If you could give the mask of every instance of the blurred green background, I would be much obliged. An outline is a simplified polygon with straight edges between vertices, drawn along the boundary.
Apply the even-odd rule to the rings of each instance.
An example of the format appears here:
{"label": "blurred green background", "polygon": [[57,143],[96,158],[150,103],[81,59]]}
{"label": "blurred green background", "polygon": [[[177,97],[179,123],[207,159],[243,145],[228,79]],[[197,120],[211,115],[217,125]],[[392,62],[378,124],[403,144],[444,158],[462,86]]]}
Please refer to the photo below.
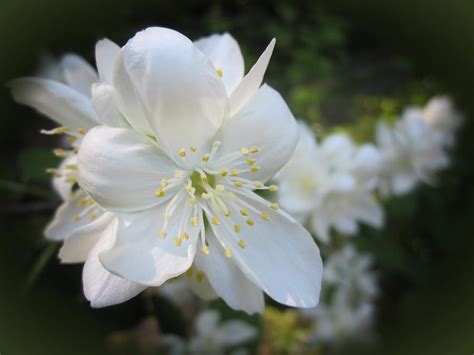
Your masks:
{"label": "blurred green background", "polygon": [[[73,51],[93,62],[93,48],[98,39],[107,37],[121,45],[137,31],[152,25],[171,27],[194,39],[216,32],[228,31],[237,39],[244,53],[248,69],[272,37],[277,37],[277,45],[265,80],[284,94],[296,117],[306,118],[322,135],[342,127],[361,142],[372,139],[374,122],[381,116],[395,117],[407,104],[424,104],[429,97],[438,93],[450,94],[466,117],[458,142],[452,153],[453,166],[441,174],[437,187],[422,186],[409,196],[390,200],[386,205],[387,223],[382,232],[364,228],[355,242],[362,249],[375,254],[382,290],[378,305],[377,341],[373,349],[350,349],[347,353],[400,354],[470,354],[474,352],[474,237],[474,129],[471,117],[474,111],[474,1],[399,0],[395,1],[231,1],[116,1],[0,0],[0,82],[5,83],[12,78],[32,74],[38,66],[40,54],[47,52],[57,55]],[[173,314],[166,314],[137,298],[125,304],[98,310],[91,309],[81,294],[81,266],[60,266],[55,256],[58,246],[44,242],[41,231],[60,201],[50,189],[46,168],[56,166],[58,160],[49,152],[56,142],[39,134],[39,129],[55,126],[31,110],[13,103],[6,87],[0,87],[1,139],[0,191],[2,198],[0,209],[0,354],[106,354],[104,339],[112,331],[130,328],[146,315],[157,313],[163,329],[173,323]]]}

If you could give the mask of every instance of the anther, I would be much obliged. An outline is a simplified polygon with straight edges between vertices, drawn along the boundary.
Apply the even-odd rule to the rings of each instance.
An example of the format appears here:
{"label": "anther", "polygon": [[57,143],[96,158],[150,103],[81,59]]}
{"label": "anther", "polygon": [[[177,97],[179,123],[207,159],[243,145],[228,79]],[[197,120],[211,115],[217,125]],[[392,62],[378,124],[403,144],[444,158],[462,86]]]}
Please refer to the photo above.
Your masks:
{"label": "anther", "polygon": [[238,187],[242,187],[243,185],[243,183],[239,181],[235,181],[237,182],[234,182],[234,186]]}
{"label": "anther", "polygon": [[67,157],[68,155],[68,153],[64,150],[61,148],[57,148],[53,150],[53,154],[56,156],[63,158]]}
{"label": "anther", "polygon": [[224,168],[225,169],[221,169],[219,175],[220,173],[220,176],[224,177],[228,174],[228,170]]}
{"label": "anther", "polygon": [[241,215],[244,216],[248,216],[249,214],[249,210],[245,208],[242,208],[240,211]]}
{"label": "anther", "polygon": [[192,197],[187,200],[188,205],[190,206],[194,206],[197,202],[197,200],[195,196]]}
{"label": "anther", "polygon": [[202,282],[204,278],[204,273],[200,271],[198,271],[196,275],[196,278],[198,282]]}
{"label": "anther", "polygon": [[254,221],[254,220],[250,218],[246,220],[246,222],[249,226],[253,226],[255,222]]}
{"label": "anther", "polygon": [[184,148],[181,148],[178,153],[178,154],[180,157],[184,157],[186,156],[186,152]]}
{"label": "anther", "polygon": [[167,232],[163,230],[160,230],[159,235],[160,239],[165,239],[167,235]]}
{"label": "anther", "polygon": [[168,186],[169,183],[167,179],[163,178],[162,177],[160,184],[162,188],[163,186],[163,188],[167,186]]}
{"label": "anther", "polygon": [[224,192],[225,190],[225,186],[220,184],[216,185],[215,189],[219,192]]}
{"label": "anther", "polygon": [[85,128],[78,128],[77,130],[81,135],[85,135],[87,131]]}
{"label": "anther", "polygon": [[258,166],[252,166],[250,169],[251,172],[258,172],[260,169],[260,167]]}
{"label": "anther", "polygon": [[223,76],[223,71],[221,69],[217,69],[216,72],[218,76],[218,77],[222,78]]}
{"label": "anther", "polygon": [[274,202],[272,203],[271,203],[270,207],[272,208],[270,209],[277,210],[279,209],[279,204],[275,202]]}
{"label": "anther", "polygon": [[182,242],[182,239],[178,236],[179,237],[175,237],[175,243],[177,247],[180,247]]}
{"label": "anther", "polygon": [[74,215],[72,218],[73,221],[76,222],[80,220],[82,218],[78,215]]}
{"label": "anther", "polygon": [[240,225],[236,224],[234,226],[234,230],[236,233],[240,233],[241,229]]}
{"label": "anther", "polygon": [[225,256],[230,258],[232,256],[231,249],[228,247],[226,247],[225,250]]}
{"label": "anther", "polygon": [[180,178],[182,176],[183,172],[180,170],[175,170],[174,175],[175,178]]}
{"label": "anther", "polygon": [[195,227],[197,227],[199,225],[199,221],[198,217],[192,217],[191,220],[191,224]]}
{"label": "anther", "polygon": [[205,154],[202,158],[203,163],[204,162],[208,162],[210,158],[210,155],[209,154]]}
{"label": "anther", "polygon": [[206,245],[204,245],[200,250],[201,253],[205,254],[209,254],[209,247]]}
{"label": "anther", "polygon": [[165,194],[164,190],[162,190],[164,189],[160,187],[156,189],[155,194],[158,197],[163,197]]}
{"label": "anther", "polygon": [[89,215],[89,219],[92,221],[96,220],[97,216],[96,213],[92,212],[90,212]]}
{"label": "anther", "polygon": [[192,267],[190,267],[186,272],[186,276],[188,277],[192,277],[193,271]]}
{"label": "anther", "polygon": [[244,248],[248,245],[247,244],[244,240],[240,239],[238,242],[238,246],[243,249]]}
{"label": "anther", "polygon": [[70,170],[76,170],[78,169],[78,165],[76,164],[66,164],[66,168]]}
{"label": "anther", "polygon": [[197,147],[193,146],[191,146],[190,149],[194,154],[197,150]]}
{"label": "anther", "polygon": [[202,198],[206,200],[209,200],[211,197],[209,193],[207,193],[203,192],[201,195]]}
{"label": "anther", "polygon": [[221,224],[220,223],[220,221],[217,216],[212,216],[211,219],[211,223],[217,225]]}
{"label": "anther", "polygon": [[189,183],[185,185],[185,190],[189,193],[194,193],[195,191],[194,187]]}
{"label": "anther", "polygon": [[258,153],[260,150],[261,149],[257,146],[252,146],[250,150],[252,154],[253,153]]}
{"label": "anther", "polygon": [[248,155],[250,152],[248,148],[243,147],[243,148],[240,149],[240,153],[243,155]]}
{"label": "anther", "polygon": [[269,187],[269,191],[274,192],[278,191],[278,186],[276,185],[270,185]]}
{"label": "anther", "polygon": [[187,232],[183,232],[181,236],[181,239],[186,240],[190,239],[189,238],[189,234]]}
{"label": "anther", "polygon": [[257,188],[261,188],[263,185],[263,183],[259,181],[254,181],[254,186]]}
{"label": "anther", "polygon": [[261,215],[260,215],[263,220],[269,221],[270,219],[270,218],[267,212],[262,212]]}
{"label": "anther", "polygon": [[236,169],[232,169],[231,172],[231,174],[229,174],[233,177],[239,176],[238,175],[238,170]]}
{"label": "anther", "polygon": [[249,157],[246,159],[246,163],[249,165],[253,165],[255,163],[255,159],[253,157]]}

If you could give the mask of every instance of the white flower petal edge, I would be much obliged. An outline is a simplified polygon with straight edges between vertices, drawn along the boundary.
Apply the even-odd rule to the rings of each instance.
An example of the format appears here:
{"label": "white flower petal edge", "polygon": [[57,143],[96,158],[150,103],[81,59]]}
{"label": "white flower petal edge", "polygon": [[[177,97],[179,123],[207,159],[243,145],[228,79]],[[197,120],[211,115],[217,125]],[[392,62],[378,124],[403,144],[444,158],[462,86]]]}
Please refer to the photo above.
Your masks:
{"label": "white flower petal edge", "polygon": [[83,128],[90,128],[97,125],[97,116],[90,103],[90,99],[67,85],[47,79],[31,78],[20,78],[9,82],[8,84],[12,91],[13,98],[17,102],[31,107],[43,114],[59,123],[72,129]]}
{"label": "white flower petal edge", "polygon": [[104,38],[96,43],[95,54],[97,68],[100,78],[100,82],[107,84],[112,84],[113,72],[114,65],[119,53],[120,49],[118,45],[106,38]]}
{"label": "white flower petal edge", "polygon": [[212,62],[218,74],[222,79],[226,88],[227,93],[230,97],[231,94],[240,83],[244,76],[244,59],[237,42],[228,32],[223,34],[214,34],[210,36],[202,38],[194,42],[194,43]]}
{"label": "white flower petal edge", "polygon": [[144,290],[147,286],[132,282],[116,276],[112,274],[103,267],[99,260],[99,254],[104,250],[108,248],[113,241],[118,222],[115,219],[102,234],[100,239],[92,249],[85,263],[83,271],[83,277],[84,293],[87,299],[91,302],[91,306],[95,308],[108,306],[124,302],[134,297]]}
{"label": "white flower petal edge", "polygon": [[224,248],[219,244],[211,230],[206,235],[210,252],[208,255],[200,253],[197,254],[195,260],[196,266],[204,272],[217,295],[223,299],[232,308],[238,310],[243,310],[249,314],[258,313],[262,313],[264,308],[264,300],[263,293],[258,287],[245,277],[234,262],[227,260],[224,252]]}
{"label": "white flower petal edge", "polygon": [[100,81],[95,70],[90,64],[81,57],[75,54],[65,54],[61,60],[61,64],[64,69],[64,77],[67,84],[85,96],[89,98],[91,97],[91,85],[94,83]]}

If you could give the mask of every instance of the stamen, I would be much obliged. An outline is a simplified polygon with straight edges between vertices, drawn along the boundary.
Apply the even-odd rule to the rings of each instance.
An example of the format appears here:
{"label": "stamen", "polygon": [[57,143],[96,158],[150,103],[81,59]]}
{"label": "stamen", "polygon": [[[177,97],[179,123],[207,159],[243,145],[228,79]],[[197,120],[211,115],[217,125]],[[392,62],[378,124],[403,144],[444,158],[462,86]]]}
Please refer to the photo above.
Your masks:
{"label": "stamen", "polygon": [[181,148],[178,153],[179,156],[183,158],[186,156],[186,152],[184,148]]}
{"label": "stamen", "polygon": [[240,149],[240,153],[243,155],[248,155],[250,152],[248,148],[243,147]]}
{"label": "stamen", "polygon": [[198,282],[202,282],[204,278],[204,273],[200,271],[198,271],[196,275],[196,278]]}
{"label": "stamen", "polygon": [[270,218],[267,212],[262,212],[261,215],[260,215],[263,220],[270,221]]}
{"label": "stamen", "polygon": [[197,200],[195,196],[192,197],[187,200],[188,205],[190,206],[194,206],[197,202]]}
{"label": "stamen", "polygon": [[240,209],[240,212],[242,216],[248,216],[249,214],[249,210],[245,208],[241,208],[243,209]]}
{"label": "stamen", "polygon": [[196,216],[195,216],[191,218],[191,224],[195,227],[197,227],[199,223],[198,217]]}
{"label": "stamen", "polygon": [[279,204],[275,202],[273,202],[273,204],[272,202],[270,206],[271,208],[271,209],[275,210],[275,211],[279,209]]}
{"label": "stamen", "polygon": [[238,176],[238,172],[237,169],[232,169],[231,174],[229,174],[233,177],[234,177]]}
{"label": "stamen", "polygon": [[189,234],[187,232],[183,232],[181,235],[181,238],[184,240],[188,240],[189,238]]}
{"label": "stamen", "polygon": [[249,157],[246,159],[246,163],[249,165],[251,165],[255,164],[255,159],[253,157]]}
{"label": "stamen", "polygon": [[198,148],[194,146],[191,146],[190,149],[194,154],[196,152]]}
{"label": "stamen", "polygon": [[182,242],[181,238],[178,236],[179,237],[175,237],[175,241],[176,247],[180,247]]}
{"label": "stamen", "polygon": [[204,245],[200,250],[200,252],[207,255],[208,253],[209,255],[209,247],[206,245]]}
{"label": "stamen", "polygon": [[165,239],[167,235],[167,232],[163,230],[160,230],[159,235],[160,239]]}
{"label": "stamen", "polygon": [[84,128],[78,128],[77,130],[81,135],[85,135],[87,132],[88,131]]}
{"label": "stamen", "polygon": [[240,239],[239,238],[238,245],[239,247],[243,249],[247,246],[247,244],[244,240]]}
{"label": "stamen", "polygon": [[250,169],[251,172],[258,172],[260,169],[260,167],[258,166],[252,166]]}
{"label": "stamen", "polygon": [[164,188],[158,187],[155,192],[155,195],[158,197],[163,197],[165,194],[164,190],[162,189]]}
{"label": "stamen", "polygon": [[220,175],[220,176],[224,177],[228,174],[228,170],[224,168],[222,169],[221,169],[219,173]]}
{"label": "stamen", "polygon": [[204,192],[201,194],[201,197],[205,200],[209,200],[211,197],[212,196],[208,193]]}
{"label": "stamen", "polygon": [[274,192],[278,191],[278,186],[276,185],[270,185],[269,187],[269,191]]}
{"label": "stamen", "polygon": [[163,178],[162,177],[160,184],[162,188],[163,186],[163,188],[168,186],[169,182],[167,179]]}
{"label": "stamen", "polygon": [[225,250],[225,256],[229,258],[232,256],[231,249],[228,247],[226,247]]}
{"label": "stamen", "polygon": [[240,233],[241,229],[240,225],[236,224],[234,226],[234,230],[236,233]]}
{"label": "stamen", "polygon": [[246,222],[249,226],[253,226],[255,222],[254,221],[254,220],[250,218],[246,220]]}
{"label": "stamen", "polygon": [[204,162],[208,162],[210,158],[210,155],[209,154],[205,154],[202,158],[203,163]]}
{"label": "stamen", "polygon": [[236,181],[235,183],[234,181],[234,186],[238,187],[242,187],[243,185],[244,184],[240,181]]}
{"label": "stamen", "polygon": [[193,268],[191,266],[186,272],[186,276],[188,277],[192,277],[193,272]]}
{"label": "stamen", "polygon": [[217,216],[212,216],[210,221],[211,221],[212,224],[219,225],[220,223],[220,221]]}
{"label": "stamen", "polygon": [[218,76],[218,77],[222,78],[223,76],[223,71],[221,69],[217,69],[216,72]]}
{"label": "stamen", "polygon": [[250,150],[252,154],[253,153],[258,153],[260,150],[261,149],[257,146],[252,146]]}
{"label": "stamen", "polygon": [[57,149],[53,149],[53,153],[54,155],[62,158],[66,158],[69,154],[69,152],[67,152],[63,149],[61,148],[55,148]]}

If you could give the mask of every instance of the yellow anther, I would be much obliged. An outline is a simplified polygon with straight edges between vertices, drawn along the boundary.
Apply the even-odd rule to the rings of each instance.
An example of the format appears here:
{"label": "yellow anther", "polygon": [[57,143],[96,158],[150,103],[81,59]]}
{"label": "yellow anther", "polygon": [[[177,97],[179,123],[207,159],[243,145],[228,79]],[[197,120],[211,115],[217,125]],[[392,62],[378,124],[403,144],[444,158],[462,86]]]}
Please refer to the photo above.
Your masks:
{"label": "yellow anther", "polygon": [[231,214],[230,211],[226,210],[223,212],[224,216],[229,217],[230,217]]}
{"label": "yellow anther", "polygon": [[228,170],[224,168],[225,169],[221,169],[219,175],[220,173],[220,176],[224,177],[228,174]]}
{"label": "yellow anther", "polygon": [[260,215],[263,220],[269,221],[270,219],[270,218],[267,212],[262,212],[261,215]]}
{"label": "yellow anther", "polygon": [[231,172],[231,174],[229,174],[233,177],[239,176],[238,175],[238,170],[236,169],[232,169]]}
{"label": "yellow anther", "polygon": [[207,183],[208,181],[207,175],[205,174],[201,174],[200,177],[202,183]]}
{"label": "yellow anther", "polygon": [[260,150],[261,149],[257,146],[252,146],[250,150],[252,154],[253,153],[258,153]]}
{"label": "yellow anther", "polygon": [[279,209],[279,204],[275,202],[274,202],[272,203],[271,203],[270,207],[272,208],[270,209],[277,210]]}
{"label": "yellow anther", "polygon": [[168,186],[169,183],[167,179],[163,178],[162,177],[160,184],[162,188],[163,186],[163,188],[167,186]]}
{"label": "yellow anther", "polygon": [[194,190],[193,186],[189,183],[185,185],[185,190],[189,193],[194,193],[195,189]]}
{"label": "yellow anther", "polygon": [[203,192],[201,195],[202,198],[206,200],[209,200],[211,197],[209,193],[207,193]]}
{"label": "yellow anther", "polygon": [[96,220],[97,216],[97,214],[93,212],[90,212],[89,215],[89,219],[92,221]]}
{"label": "yellow anther", "polygon": [[253,226],[255,222],[254,221],[254,220],[250,218],[246,220],[246,222],[249,226]]}
{"label": "yellow anther", "polygon": [[175,178],[180,178],[182,176],[183,172],[180,170],[175,170],[174,175]]}
{"label": "yellow anther", "polygon": [[212,216],[211,219],[211,223],[217,225],[221,224],[220,223],[220,221],[217,216]]}
{"label": "yellow anther", "polygon": [[232,256],[231,249],[228,247],[226,247],[225,250],[225,255],[226,257],[230,257]]}
{"label": "yellow anther", "polygon": [[198,282],[202,282],[204,279],[204,273],[200,271],[199,270],[196,274],[196,278]]}
{"label": "yellow anther", "polygon": [[235,181],[237,182],[234,182],[234,186],[238,187],[242,187],[243,185],[243,183],[239,181]]}
{"label": "yellow anther", "polygon": [[63,126],[55,128],[50,132],[53,134],[62,134],[69,131],[70,130],[69,127]]}
{"label": "yellow anther", "polygon": [[209,247],[206,245],[204,245],[200,250],[201,253],[205,254],[209,254]]}
{"label": "yellow anther", "polygon": [[253,157],[249,157],[246,159],[246,163],[249,165],[253,165],[255,163],[255,159]]}
{"label": "yellow anther", "polygon": [[197,151],[197,147],[193,146],[191,146],[190,149],[193,153]]}
{"label": "yellow anther", "polygon": [[244,216],[248,216],[249,214],[249,210],[245,208],[242,208],[240,211],[241,215]]}
{"label": "yellow anther", "polygon": [[162,189],[164,188],[158,187],[155,192],[155,195],[158,197],[163,197],[165,194],[164,190]]}
{"label": "yellow anther", "polygon": [[243,249],[244,248],[248,245],[247,244],[244,240],[240,239],[238,242],[238,246]]}
{"label": "yellow anther", "polygon": [[78,165],[76,164],[66,164],[66,168],[70,170],[76,170],[78,169]]}
{"label": "yellow anther", "polygon": [[79,205],[82,206],[84,206],[88,203],[89,199],[87,198],[81,198],[79,201]]}
{"label": "yellow anther", "polygon": [[193,271],[192,267],[190,268],[186,271],[186,276],[188,277],[192,277],[193,273]]}
{"label": "yellow anther", "polygon": [[240,149],[240,153],[243,155],[248,155],[250,152],[248,148],[243,147]]}
{"label": "yellow anther", "polygon": [[179,247],[181,246],[182,240],[180,237],[176,237],[174,238],[176,246]]}
{"label": "yellow anther", "polygon": [[178,154],[180,157],[184,157],[186,156],[186,152],[184,148],[181,148],[178,153]]}
{"label": "yellow anther", "polygon": [[210,158],[210,155],[209,154],[205,154],[202,158],[203,163],[204,162],[208,162]]}
{"label": "yellow anther", "polygon": [[199,221],[198,217],[192,217],[191,220],[191,224],[195,227],[199,225]]}
{"label": "yellow anther", "polygon": [[223,71],[221,69],[217,69],[216,72],[218,76],[218,77],[222,78],[223,76]]}
{"label": "yellow anther", "polygon": [[87,131],[85,128],[78,128],[77,130],[81,135],[85,135]]}
{"label": "yellow anther", "polygon": [[190,239],[189,238],[189,234],[187,232],[183,232],[181,236],[181,239],[186,240]]}
{"label": "yellow anther", "polygon": [[219,192],[224,192],[225,190],[225,186],[220,184],[216,185],[215,189]]}
{"label": "yellow anther", "polygon": [[197,200],[195,196],[192,197],[187,200],[188,205],[190,206],[194,206],[197,202]]}
{"label": "yellow anther", "polygon": [[64,180],[68,183],[73,184],[77,182],[77,181],[76,177],[68,177]]}
{"label": "yellow anther", "polygon": [[56,175],[54,176],[59,177],[62,175],[59,172],[59,170],[54,168],[50,168],[46,169],[46,171],[48,174]]}
{"label": "yellow anther", "polygon": [[163,230],[160,230],[159,235],[160,239],[165,239],[167,235],[167,232]]}
{"label": "yellow anther", "polygon": [[73,143],[77,141],[78,138],[75,136],[69,136],[68,135],[67,140],[69,143]]}
{"label": "yellow anther", "polygon": [[76,222],[80,220],[82,218],[78,215],[74,215],[72,218],[73,221]]}
{"label": "yellow anther", "polygon": [[278,186],[276,185],[270,185],[269,187],[269,191],[274,192],[278,191]]}
{"label": "yellow anther", "polygon": [[234,231],[238,233],[240,233],[241,229],[240,225],[236,224],[234,226]]}
{"label": "yellow anther", "polygon": [[260,167],[258,166],[252,166],[250,169],[251,172],[258,172],[260,169]]}
{"label": "yellow anther", "polygon": [[64,158],[68,156],[68,153],[64,150],[61,148],[55,148],[57,149],[53,149],[53,154],[59,157]]}
{"label": "yellow anther", "polygon": [[257,188],[261,188],[263,185],[263,183],[259,181],[254,181],[254,186]]}

